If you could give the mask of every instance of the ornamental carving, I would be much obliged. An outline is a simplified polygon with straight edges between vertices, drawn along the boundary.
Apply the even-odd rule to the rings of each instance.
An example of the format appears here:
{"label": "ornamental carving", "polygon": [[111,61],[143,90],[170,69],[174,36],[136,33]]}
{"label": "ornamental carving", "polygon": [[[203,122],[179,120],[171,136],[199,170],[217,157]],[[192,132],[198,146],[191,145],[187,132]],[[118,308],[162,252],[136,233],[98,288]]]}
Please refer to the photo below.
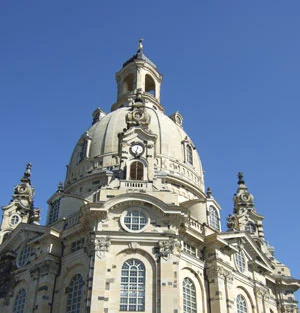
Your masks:
{"label": "ornamental carving", "polygon": [[107,237],[102,237],[95,239],[95,246],[96,256],[101,259],[102,258],[106,255],[105,254],[108,250],[111,244],[110,239]]}
{"label": "ornamental carving", "polygon": [[179,254],[180,252],[180,244],[178,240],[173,238],[169,238],[171,239],[165,241],[161,241],[160,240],[158,249],[159,249],[158,253],[159,257],[161,257],[166,260],[168,260],[169,259],[171,254],[173,254],[177,251]]}
{"label": "ornamental carving", "polygon": [[207,269],[206,272],[207,276],[209,280],[210,281],[214,279],[219,278],[226,279],[226,281],[231,282],[233,281],[233,277],[232,273],[228,270],[220,266],[216,266],[216,265]]}
{"label": "ornamental carving", "polygon": [[128,129],[133,126],[141,126],[145,128],[147,128],[150,123],[150,115],[146,112],[145,107],[145,100],[141,89],[136,90],[136,98],[134,99],[128,99],[131,103],[131,111],[127,113],[126,118],[127,127]]}
{"label": "ornamental carving", "polygon": [[94,236],[90,236],[88,241],[87,242],[86,251],[88,255],[92,255],[95,251],[95,255],[100,259],[104,257],[107,251],[108,251],[111,244],[110,239],[109,237],[101,237],[95,238]]}
{"label": "ornamental carving", "polygon": [[255,295],[262,298],[267,298],[269,297],[269,293],[268,289],[262,287],[256,286],[254,288]]}

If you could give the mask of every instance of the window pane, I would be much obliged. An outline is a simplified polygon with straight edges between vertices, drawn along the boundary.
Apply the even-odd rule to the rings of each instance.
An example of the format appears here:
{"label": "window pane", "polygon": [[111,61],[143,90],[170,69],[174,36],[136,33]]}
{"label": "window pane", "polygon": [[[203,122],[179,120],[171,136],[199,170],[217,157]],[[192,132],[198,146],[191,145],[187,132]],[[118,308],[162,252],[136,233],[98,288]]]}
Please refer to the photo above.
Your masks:
{"label": "window pane", "polygon": [[81,298],[82,294],[83,280],[81,275],[80,274],[76,274],[73,278],[68,288],[67,295],[67,304],[66,313],[80,313]]}
{"label": "window pane", "polygon": [[[144,264],[140,261],[136,259],[130,259],[124,263],[122,268],[121,275],[121,281],[122,281],[120,293],[120,311],[145,311],[145,271]],[[129,269],[124,272],[124,268]]]}
{"label": "window pane", "polygon": [[145,227],[148,221],[145,215],[140,211],[129,211],[125,217],[124,218],[124,223],[128,229],[133,230],[140,230],[144,227]]}
{"label": "window pane", "polygon": [[219,220],[217,210],[213,207],[211,206],[209,209],[209,225],[216,230],[220,230],[219,224]]}
{"label": "window pane", "polygon": [[21,289],[18,293],[15,300],[14,306],[13,313],[24,313],[24,309],[26,300],[26,293],[25,289]]}
{"label": "window pane", "polygon": [[183,313],[195,313],[197,312],[196,297],[196,293],[195,286],[191,279],[187,278],[186,277],[183,281]]}
{"label": "window pane", "polygon": [[236,301],[237,313],[247,313],[247,306],[245,298],[241,295],[238,295],[236,299]]}

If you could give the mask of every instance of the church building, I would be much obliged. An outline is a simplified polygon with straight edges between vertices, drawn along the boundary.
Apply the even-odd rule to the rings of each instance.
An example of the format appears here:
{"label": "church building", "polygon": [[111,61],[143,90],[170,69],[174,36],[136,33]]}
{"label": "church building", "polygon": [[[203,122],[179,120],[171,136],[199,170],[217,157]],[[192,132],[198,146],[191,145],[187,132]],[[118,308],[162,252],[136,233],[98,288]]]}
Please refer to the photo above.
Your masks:
{"label": "church building", "polygon": [[107,313],[128,312],[167,313],[299,313],[294,295],[300,286],[300,280],[292,277],[289,268],[275,258],[273,249],[264,239],[263,217],[255,207],[253,195],[249,192],[242,173],[238,173],[232,213],[227,219],[227,229],[221,229],[220,216],[221,208],[209,189],[205,188],[202,165],[194,143],[183,127],[183,118],[178,111],[168,117],[160,100],[162,77],[155,64],[144,54],[141,39],[136,54],[126,61],[116,74],[117,90],[117,99],[108,114],[98,107],[93,113],[91,126],[80,137],[71,155],[64,183],[60,183],[57,190],[48,201],[47,221],[45,226],[39,224],[40,210],[33,205],[34,189],[31,183],[32,164],[27,164],[25,172],[18,185],[14,187],[11,203],[2,207],[3,214],[0,235],[0,313]]}

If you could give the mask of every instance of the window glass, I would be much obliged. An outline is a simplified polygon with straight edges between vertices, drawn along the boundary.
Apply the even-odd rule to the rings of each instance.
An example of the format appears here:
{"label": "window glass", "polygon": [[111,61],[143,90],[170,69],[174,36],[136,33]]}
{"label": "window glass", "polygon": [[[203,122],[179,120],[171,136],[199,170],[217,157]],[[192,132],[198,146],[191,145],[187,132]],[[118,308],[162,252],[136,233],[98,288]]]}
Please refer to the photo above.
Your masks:
{"label": "window glass", "polygon": [[220,228],[219,223],[219,219],[217,211],[214,207],[210,206],[209,209],[209,225],[216,230],[218,230],[219,232]]}
{"label": "window glass", "polygon": [[124,218],[124,223],[127,228],[134,231],[138,231],[143,229],[148,223],[148,219],[145,214],[144,215],[141,211],[137,211],[136,210],[132,211],[128,211]]}
{"label": "window glass", "polygon": [[246,263],[245,257],[242,251],[239,251],[239,252],[235,254],[235,260],[237,268],[240,272],[244,272],[245,271]]}
{"label": "window glass", "polygon": [[145,269],[144,264],[140,261],[136,259],[129,259],[123,264],[121,272],[120,300],[120,311],[145,311]]}
{"label": "window glass", "polygon": [[81,300],[82,294],[83,280],[81,275],[80,274],[76,274],[71,281],[71,282],[67,289],[67,300],[66,313],[80,313]]}
{"label": "window glass", "polygon": [[13,311],[13,313],[24,313],[25,304],[26,300],[26,293],[25,289],[21,289],[18,293],[15,300]]}
{"label": "window glass", "polygon": [[138,161],[135,161],[131,164],[130,169],[130,179],[135,180],[143,180],[143,177],[144,167],[142,163]]}
{"label": "window glass", "polygon": [[193,154],[192,147],[189,145],[186,146],[186,151],[187,163],[191,164],[192,166],[193,164]]}
{"label": "window glass", "polygon": [[17,264],[20,268],[21,267],[27,264],[31,251],[30,247],[28,245],[24,245],[20,252],[18,256]]}
{"label": "window glass", "polygon": [[183,251],[184,251],[194,256],[196,256],[196,248],[190,245],[185,242],[183,242]]}
{"label": "window glass", "polygon": [[186,277],[183,281],[183,312],[186,313],[195,313],[197,312],[196,299],[196,293],[195,286],[191,279],[190,279]]}
{"label": "window glass", "polygon": [[71,252],[74,252],[79,250],[84,247],[84,238],[82,238],[76,241],[72,242],[71,247]]}
{"label": "window glass", "polygon": [[51,203],[50,208],[49,215],[48,224],[51,224],[57,221],[59,213],[60,205],[60,199],[56,199]]}
{"label": "window glass", "polygon": [[236,299],[236,301],[237,313],[247,313],[247,306],[245,298],[241,295],[238,295]]}

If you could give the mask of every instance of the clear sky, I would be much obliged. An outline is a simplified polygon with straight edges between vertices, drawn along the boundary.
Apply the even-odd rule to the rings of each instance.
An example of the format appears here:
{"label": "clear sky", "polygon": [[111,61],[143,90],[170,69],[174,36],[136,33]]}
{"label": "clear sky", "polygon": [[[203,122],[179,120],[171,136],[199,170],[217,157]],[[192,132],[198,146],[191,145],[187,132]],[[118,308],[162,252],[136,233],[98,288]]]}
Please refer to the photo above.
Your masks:
{"label": "clear sky", "polygon": [[232,0],[164,1],[29,1],[0,0],[0,93],[1,113],[0,118],[1,206],[9,203],[15,185],[19,182],[28,161],[32,162],[32,183],[36,190],[35,205],[42,208],[44,224],[47,207],[46,200],[56,191],[58,182],[65,179],[65,166],[79,137],[91,125],[93,109],[100,107],[108,113],[116,98],[116,87],[114,75],[126,60],[136,52],[138,38],[144,37],[144,52],[155,63],[164,77],[162,88],[162,102],[168,115],[178,110],[184,117],[184,128],[195,143],[203,164],[206,186],[211,186],[214,196],[221,206],[223,230],[226,230],[226,218],[233,208],[232,197],[237,187],[237,171],[243,171],[250,192],[254,194],[257,212],[265,216],[264,225],[266,239],[275,247],[276,258],[291,267],[293,276],[300,278],[300,268],[297,264],[300,254],[298,243],[300,232],[299,176],[300,172],[299,122],[300,44],[300,1],[253,0],[249,1]]}

